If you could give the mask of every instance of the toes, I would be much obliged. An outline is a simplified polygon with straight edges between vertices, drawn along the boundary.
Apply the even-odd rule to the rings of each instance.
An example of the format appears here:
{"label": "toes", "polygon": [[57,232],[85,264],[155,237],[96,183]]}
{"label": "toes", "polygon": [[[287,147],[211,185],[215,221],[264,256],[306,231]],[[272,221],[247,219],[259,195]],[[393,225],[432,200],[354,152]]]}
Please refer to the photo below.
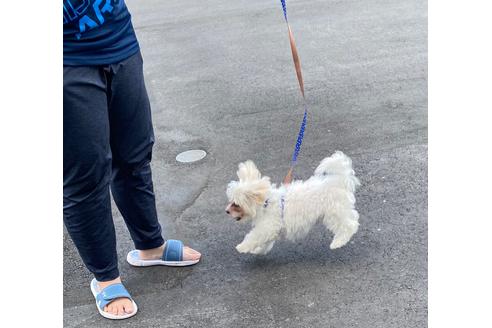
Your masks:
{"label": "toes", "polygon": [[124,315],[125,314],[124,305],[122,304],[118,304],[117,309],[117,315],[120,316]]}
{"label": "toes", "polygon": [[201,253],[189,247],[185,246],[184,249],[183,254],[184,260],[199,260],[201,257]]}
{"label": "toes", "polygon": [[130,314],[134,311],[133,304],[131,300],[126,298],[121,298],[115,300],[109,304],[104,308],[104,311],[113,315],[121,316],[126,314]]}
{"label": "toes", "polygon": [[113,315],[117,315],[118,313],[118,308],[114,303],[111,308],[111,312]]}
{"label": "toes", "polygon": [[133,305],[130,300],[129,303],[124,305],[124,312],[128,314],[132,313],[134,311],[133,306]]}
{"label": "toes", "polygon": [[122,300],[120,299],[118,300],[116,300],[114,306],[114,314],[119,316],[123,314],[123,309]]}
{"label": "toes", "polygon": [[110,303],[107,307],[107,311],[105,312],[112,314],[114,314],[114,307],[112,303]]}

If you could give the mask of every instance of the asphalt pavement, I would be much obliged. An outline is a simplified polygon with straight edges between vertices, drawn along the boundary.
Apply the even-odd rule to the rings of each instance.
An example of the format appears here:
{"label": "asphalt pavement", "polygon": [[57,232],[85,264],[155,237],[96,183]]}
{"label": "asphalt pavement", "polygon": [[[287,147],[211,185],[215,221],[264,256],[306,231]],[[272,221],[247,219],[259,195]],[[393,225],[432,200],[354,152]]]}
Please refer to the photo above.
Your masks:
{"label": "asphalt pavement", "polygon": [[[362,186],[356,194],[361,228],[349,244],[339,250],[329,250],[332,235],[321,225],[315,226],[307,238],[295,243],[280,241],[267,256],[240,255],[235,248],[249,228],[246,224],[238,223],[224,214],[226,184],[234,178],[238,162],[249,159],[255,160],[262,173],[279,183],[287,171],[302,114],[302,103],[292,62],[287,33],[279,1],[269,0],[165,0],[127,0],[143,55],[146,83],[152,105],[156,141],[152,164],[158,211],[165,238],[177,238],[204,253],[202,263],[188,268],[132,268],[125,262],[125,255],[134,247],[118,210],[113,206],[122,279],[140,308],[136,317],[118,322],[106,320],[98,314],[89,286],[91,276],[82,263],[69,237],[64,232],[64,326],[69,327],[318,327],[411,328],[427,326],[427,2],[418,0],[287,0],[290,21],[302,63],[309,113],[307,130],[295,174],[296,178],[308,178],[322,159],[339,149],[351,157]],[[182,151],[199,148],[207,151],[208,157],[196,163],[183,164],[175,162],[175,156]]]}

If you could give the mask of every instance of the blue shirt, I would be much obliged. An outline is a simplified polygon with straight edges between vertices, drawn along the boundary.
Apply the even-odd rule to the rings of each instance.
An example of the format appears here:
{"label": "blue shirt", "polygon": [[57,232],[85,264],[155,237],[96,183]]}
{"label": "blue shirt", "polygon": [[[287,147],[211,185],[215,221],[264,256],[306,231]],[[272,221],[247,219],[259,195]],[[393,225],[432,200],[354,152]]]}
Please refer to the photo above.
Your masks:
{"label": "blue shirt", "polygon": [[105,65],[117,63],[129,57],[139,51],[139,45],[131,21],[131,16],[123,0],[63,0],[63,30],[64,38],[63,43],[64,65],[73,66],[84,66]]}

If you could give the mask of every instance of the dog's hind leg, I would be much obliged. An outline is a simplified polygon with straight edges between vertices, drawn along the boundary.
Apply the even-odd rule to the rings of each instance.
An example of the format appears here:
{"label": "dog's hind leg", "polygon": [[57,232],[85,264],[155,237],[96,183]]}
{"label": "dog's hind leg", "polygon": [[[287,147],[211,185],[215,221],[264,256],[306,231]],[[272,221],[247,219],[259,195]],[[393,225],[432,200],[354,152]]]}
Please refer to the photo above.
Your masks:
{"label": "dog's hind leg", "polygon": [[335,249],[344,246],[358,230],[359,223],[358,222],[359,215],[357,211],[352,209],[348,209],[339,213],[332,213],[329,215],[325,215],[323,222],[328,229],[334,233],[334,237],[330,245],[330,249]]}

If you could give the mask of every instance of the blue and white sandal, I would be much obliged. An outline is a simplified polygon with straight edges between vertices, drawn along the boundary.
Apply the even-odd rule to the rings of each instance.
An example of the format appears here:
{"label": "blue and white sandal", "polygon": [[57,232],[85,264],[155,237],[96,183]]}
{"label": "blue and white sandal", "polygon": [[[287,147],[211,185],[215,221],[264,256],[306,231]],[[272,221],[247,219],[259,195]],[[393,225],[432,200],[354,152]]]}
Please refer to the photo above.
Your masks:
{"label": "blue and white sandal", "polygon": [[[126,289],[121,283],[117,283],[109,286],[101,290],[97,283],[96,279],[92,279],[90,287],[92,292],[96,300],[96,304],[99,312],[103,317],[110,319],[116,320],[129,318],[135,315],[138,310],[137,306]],[[104,311],[104,307],[113,301],[118,298],[128,298],[132,301],[134,309],[132,313],[126,313],[123,315],[115,315]]]}
{"label": "blue and white sandal", "polygon": [[170,239],[166,241],[164,250],[161,259],[153,260],[141,260],[139,254],[139,250],[134,250],[129,252],[127,256],[127,262],[131,265],[140,267],[161,265],[166,266],[173,266],[177,267],[182,266],[189,266],[198,263],[201,259],[195,260],[191,260],[183,261],[183,242],[179,240],[174,240]]}

